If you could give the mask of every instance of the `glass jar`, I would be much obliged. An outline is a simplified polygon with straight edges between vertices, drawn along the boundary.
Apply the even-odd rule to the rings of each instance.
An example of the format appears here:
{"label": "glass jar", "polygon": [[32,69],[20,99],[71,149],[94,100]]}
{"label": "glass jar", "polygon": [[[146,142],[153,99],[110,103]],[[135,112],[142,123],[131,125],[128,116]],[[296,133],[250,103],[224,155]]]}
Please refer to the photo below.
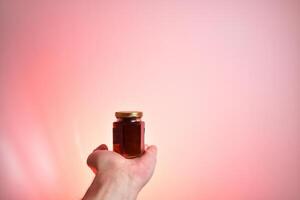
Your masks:
{"label": "glass jar", "polygon": [[145,123],[141,120],[143,113],[139,111],[121,111],[115,113],[117,120],[113,124],[113,150],[118,153],[122,155],[126,158],[133,158],[141,156],[144,152],[144,139]]}

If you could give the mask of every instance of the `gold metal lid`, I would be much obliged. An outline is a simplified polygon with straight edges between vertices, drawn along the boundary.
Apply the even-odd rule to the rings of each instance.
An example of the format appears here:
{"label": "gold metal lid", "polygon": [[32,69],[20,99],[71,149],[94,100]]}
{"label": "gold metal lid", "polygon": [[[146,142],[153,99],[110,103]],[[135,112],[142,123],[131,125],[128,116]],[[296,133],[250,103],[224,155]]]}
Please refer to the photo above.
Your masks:
{"label": "gold metal lid", "polygon": [[119,112],[115,112],[116,119],[117,118],[141,118],[143,115],[143,113],[139,111],[117,111]]}

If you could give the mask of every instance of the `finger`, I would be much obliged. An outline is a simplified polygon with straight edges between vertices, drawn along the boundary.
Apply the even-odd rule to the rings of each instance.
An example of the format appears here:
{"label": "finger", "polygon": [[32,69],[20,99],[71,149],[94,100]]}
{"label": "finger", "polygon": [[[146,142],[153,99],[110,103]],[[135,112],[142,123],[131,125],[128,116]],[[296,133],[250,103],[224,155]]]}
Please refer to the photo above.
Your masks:
{"label": "finger", "polygon": [[144,148],[147,149],[149,146],[150,145],[145,144]]}
{"label": "finger", "polygon": [[146,153],[150,154],[148,153],[155,154],[156,156],[157,152],[157,146],[155,145],[150,145],[152,146],[148,146],[146,150]]}
{"label": "finger", "polygon": [[141,163],[147,164],[153,162],[157,161],[156,160],[157,154],[157,147],[154,145],[149,146],[147,149],[146,149],[144,154],[136,160],[139,162],[143,162]]}
{"label": "finger", "polygon": [[106,144],[101,144],[101,145],[97,147],[97,148],[93,150],[93,152],[97,150],[108,150],[108,148]]}

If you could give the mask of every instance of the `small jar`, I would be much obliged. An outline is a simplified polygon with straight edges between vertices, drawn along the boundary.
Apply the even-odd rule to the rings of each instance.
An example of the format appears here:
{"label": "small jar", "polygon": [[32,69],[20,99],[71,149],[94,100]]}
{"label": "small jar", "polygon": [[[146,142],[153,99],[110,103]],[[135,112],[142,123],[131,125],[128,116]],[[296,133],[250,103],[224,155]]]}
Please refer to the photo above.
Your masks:
{"label": "small jar", "polygon": [[126,158],[133,158],[141,156],[144,152],[144,139],[145,123],[141,119],[144,113],[137,111],[121,111],[115,113],[117,120],[113,124],[113,150],[118,153],[122,155]]}

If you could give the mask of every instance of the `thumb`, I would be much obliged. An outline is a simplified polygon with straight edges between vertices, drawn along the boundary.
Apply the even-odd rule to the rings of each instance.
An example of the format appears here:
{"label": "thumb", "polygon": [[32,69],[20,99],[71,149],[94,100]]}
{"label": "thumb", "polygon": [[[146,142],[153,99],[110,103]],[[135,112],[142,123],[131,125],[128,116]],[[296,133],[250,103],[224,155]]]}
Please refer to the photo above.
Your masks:
{"label": "thumb", "polygon": [[99,150],[108,150],[108,148],[106,144],[103,144],[99,145],[95,150],[94,148],[93,152]]}

